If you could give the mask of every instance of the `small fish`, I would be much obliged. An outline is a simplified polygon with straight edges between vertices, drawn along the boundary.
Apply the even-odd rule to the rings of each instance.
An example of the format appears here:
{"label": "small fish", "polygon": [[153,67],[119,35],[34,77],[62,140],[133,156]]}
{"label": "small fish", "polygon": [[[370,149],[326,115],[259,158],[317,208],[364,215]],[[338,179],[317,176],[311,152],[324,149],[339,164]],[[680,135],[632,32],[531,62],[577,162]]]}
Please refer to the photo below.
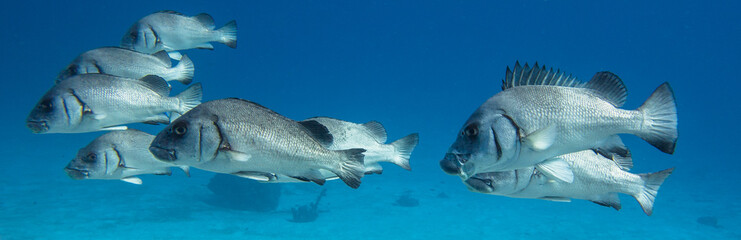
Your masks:
{"label": "small fish", "polygon": [[[661,84],[642,106],[635,110],[624,110],[620,108],[626,100],[627,92],[621,80],[611,72],[598,72],[588,83],[580,83],[576,79],[561,72],[536,65],[531,69],[527,64],[522,68],[518,62],[513,70],[507,69],[502,91],[485,102],[468,119],[441,163],[444,171],[466,178],[478,173],[505,171],[534,166],[542,173],[566,182],[573,180],[573,174],[567,163],[552,157],[593,148],[613,134],[635,134],[666,153],[673,153],[677,138],[677,116],[674,94],[668,83]],[[460,165],[461,172],[448,171],[457,169]]]}
{"label": "small fish", "polygon": [[[85,179],[107,179],[120,180],[135,184],[142,184],[141,179],[134,176],[144,174],[167,175],[171,175],[171,169],[174,165],[157,160],[148,150],[149,144],[154,138],[154,136],[137,130],[129,129],[129,130],[109,132],[100,136],[83,148],[78,151],[77,155],[64,169],[69,177],[76,180]],[[188,175],[190,169],[186,166],[178,166]]]}
{"label": "small fish", "polygon": [[168,81],[178,81],[184,84],[188,84],[192,81],[195,69],[192,61],[184,54],[178,63],[174,68],[168,55],[164,50],[151,55],[127,49],[116,47],[104,47],[88,51],[80,55],[67,66],[58,76],[56,82],[58,83],[72,76],[89,73],[99,73],[117,76],[126,78],[139,79],[149,75],[156,75],[161,77]]}
{"label": "small fish", "polygon": [[674,168],[647,174],[635,174],[625,171],[625,166],[632,165],[630,158],[621,158],[609,159],[593,150],[586,150],[555,157],[569,164],[574,173],[574,180],[569,183],[553,179],[539,171],[534,167],[499,172],[479,173],[465,180],[465,184],[473,191],[489,194],[520,198],[529,198],[568,202],[571,198],[589,200],[601,205],[612,207],[620,211],[621,205],[617,193],[623,193],[633,196],[639,203],[646,214],[651,216],[655,198],[660,186],[669,175],[673,172]]}
{"label": "small fish", "polygon": [[150,150],[158,159],[180,165],[187,165],[210,171],[252,178],[271,177],[259,174],[272,173],[288,176],[305,181],[311,181],[321,185],[325,180],[319,170],[331,171],[350,187],[355,188],[359,187],[364,171],[363,159],[365,150],[356,148],[337,151],[329,150],[325,147],[332,144],[332,135],[320,124],[304,124],[294,121],[253,102],[240,99],[222,99],[203,103],[180,117],[159,133],[150,146]]}
{"label": "small fish", "polygon": [[214,49],[210,42],[220,42],[232,48],[236,48],[237,40],[237,28],[236,21],[232,20],[219,29],[215,29],[214,19],[206,13],[202,13],[192,17],[185,16],[184,14],[173,11],[161,11],[149,15],[137,21],[128,31],[121,41],[121,47],[145,53],[154,53],[163,50],[170,52],[181,50],[196,48],[205,49]]}
{"label": "small fish", "polygon": [[173,112],[182,114],[199,104],[202,97],[202,90],[200,82],[192,85],[175,97],[169,97],[170,87],[161,77],[150,75],[138,80],[124,78],[102,74],[83,74],[74,76],[55,85],[46,93],[32,110],[27,119],[27,126],[33,133],[76,133],[106,130],[119,130],[126,129],[125,124],[142,122],[151,124],[160,123],[170,123],[170,118],[165,114]]}
{"label": "small fish", "polygon": [[419,136],[416,132],[389,144],[384,144],[387,140],[387,134],[385,129],[381,123],[373,121],[362,124],[354,123],[332,118],[324,117],[315,117],[301,121],[309,125],[313,121],[325,126],[333,137],[332,145],[327,148],[331,150],[339,150],[355,148],[361,148],[366,149],[364,160],[367,172],[375,170],[383,170],[378,162],[389,162],[407,170],[412,170],[409,161],[412,152],[419,141]]}

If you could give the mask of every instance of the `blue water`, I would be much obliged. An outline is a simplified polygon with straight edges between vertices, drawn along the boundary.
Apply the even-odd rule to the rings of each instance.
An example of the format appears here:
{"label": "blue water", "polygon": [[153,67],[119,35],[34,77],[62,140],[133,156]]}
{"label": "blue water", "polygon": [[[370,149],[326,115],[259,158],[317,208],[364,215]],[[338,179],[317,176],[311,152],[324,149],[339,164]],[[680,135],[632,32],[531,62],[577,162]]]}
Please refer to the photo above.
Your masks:
{"label": "blue water", "polygon": [[[401,239],[504,238],[527,239],[740,239],[741,233],[738,148],[741,117],[738,68],[741,64],[741,2],[735,1],[341,1],[244,1],[237,3],[212,3],[205,1],[130,1],[111,2],[89,1],[6,2],[0,12],[4,32],[0,34],[3,78],[0,150],[0,230],[1,240],[22,239]],[[411,158],[412,172],[387,164],[383,174],[364,177],[360,189],[351,189],[337,180],[320,187],[310,183],[286,184],[278,210],[261,214],[208,205],[202,200],[212,193],[205,187],[213,174],[195,169],[189,179],[177,171],[173,176],[143,176],[144,184],[139,186],[118,181],[70,180],[62,169],[80,148],[102,133],[33,135],[23,121],[40,96],[51,87],[58,72],[80,53],[97,47],[117,45],[130,25],[148,13],[169,8],[192,16],[204,11],[214,17],[217,27],[235,18],[239,27],[237,49],[216,44],[216,50],[186,50],[196,66],[195,81],[204,83],[204,101],[234,96],[254,101],[296,120],[319,115],[357,122],[376,120],[386,125],[390,141],[418,131],[421,139]],[[638,107],[658,85],[667,80],[674,89],[678,103],[680,136],[675,154],[665,155],[634,136],[624,138],[633,153],[636,174],[677,167],[659,191],[652,217],[645,216],[631,196],[621,196],[623,208],[620,212],[581,200],[564,203],[500,197],[468,192],[457,177],[445,175],[437,165],[465,120],[485,100],[499,91],[505,67],[516,62],[537,62],[564,70],[585,81],[598,71],[612,71],[621,77],[629,89],[627,109]],[[319,206],[323,211],[315,223],[288,223],[291,207],[313,201],[322,188],[329,190]],[[416,208],[392,205],[406,190],[421,203]],[[719,228],[697,222],[700,217],[716,218]],[[154,134],[163,126],[130,125]],[[174,93],[184,88],[176,84]]]}

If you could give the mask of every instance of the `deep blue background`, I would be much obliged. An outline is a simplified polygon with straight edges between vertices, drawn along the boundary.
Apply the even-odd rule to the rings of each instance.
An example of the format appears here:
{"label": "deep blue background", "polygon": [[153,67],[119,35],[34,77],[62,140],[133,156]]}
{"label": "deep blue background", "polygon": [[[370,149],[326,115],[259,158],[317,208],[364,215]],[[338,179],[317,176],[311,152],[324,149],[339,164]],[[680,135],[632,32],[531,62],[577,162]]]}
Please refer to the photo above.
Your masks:
{"label": "deep blue background", "polygon": [[[69,181],[61,170],[76,151],[101,133],[34,135],[24,127],[24,119],[40,96],[53,84],[56,74],[80,53],[98,47],[116,45],[132,23],[151,12],[166,9],[176,10],[191,16],[204,11],[213,16],[218,27],[235,18],[239,28],[237,50],[217,43],[215,51],[195,50],[185,51],[197,65],[195,81],[204,83],[205,100],[236,97],[255,101],[293,119],[300,119],[320,115],[358,122],[377,120],[385,125],[392,140],[418,131],[422,139],[412,158],[413,173],[389,167],[382,179],[401,180],[406,187],[414,189],[415,181],[458,181],[455,177],[444,175],[437,164],[470,113],[488,98],[499,91],[505,68],[516,61],[535,62],[562,69],[586,81],[596,72],[608,70],[618,74],[627,85],[629,92],[627,108],[637,108],[661,82],[670,81],[678,102],[680,136],[675,155],[663,154],[638,138],[626,137],[636,161],[635,172],[656,171],[677,165],[677,170],[664,187],[689,192],[697,187],[716,188],[719,196],[735,194],[739,181],[738,137],[741,133],[738,123],[741,119],[738,70],[741,63],[741,1],[432,1],[244,1],[236,3],[214,3],[210,1],[27,1],[8,3],[0,10],[3,32],[0,36],[1,70],[4,79],[0,94],[2,105],[0,151],[3,155],[1,173],[16,182],[31,177]],[[160,127],[134,125],[154,133]]]}

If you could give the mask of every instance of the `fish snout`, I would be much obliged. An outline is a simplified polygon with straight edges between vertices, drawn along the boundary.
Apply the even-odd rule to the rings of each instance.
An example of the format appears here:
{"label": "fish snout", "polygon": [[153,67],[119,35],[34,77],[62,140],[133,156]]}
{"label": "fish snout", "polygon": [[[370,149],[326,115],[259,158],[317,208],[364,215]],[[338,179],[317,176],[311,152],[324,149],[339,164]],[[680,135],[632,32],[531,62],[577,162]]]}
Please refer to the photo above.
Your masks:
{"label": "fish snout", "polygon": [[450,175],[459,175],[463,173],[461,169],[467,161],[468,158],[470,158],[470,154],[447,153],[444,159],[440,161],[440,166],[444,172]]}
{"label": "fish snout", "polygon": [[48,131],[49,130],[48,123],[45,121],[31,120],[27,120],[26,126],[34,133],[44,133]]}
{"label": "fish snout", "polygon": [[167,162],[172,162],[176,160],[177,160],[177,156],[175,150],[166,149],[161,147],[155,146],[149,146],[149,151],[159,160]]}
{"label": "fish snout", "polygon": [[492,181],[489,179],[483,179],[476,177],[471,177],[464,181],[469,190],[482,193],[490,193],[494,191],[494,189],[492,185]]}
{"label": "fish snout", "polygon": [[69,177],[75,180],[81,180],[86,178],[89,177],[89,172],[85,170],[78,169],[67,166],[67,167],[64,168],[65,171]]}

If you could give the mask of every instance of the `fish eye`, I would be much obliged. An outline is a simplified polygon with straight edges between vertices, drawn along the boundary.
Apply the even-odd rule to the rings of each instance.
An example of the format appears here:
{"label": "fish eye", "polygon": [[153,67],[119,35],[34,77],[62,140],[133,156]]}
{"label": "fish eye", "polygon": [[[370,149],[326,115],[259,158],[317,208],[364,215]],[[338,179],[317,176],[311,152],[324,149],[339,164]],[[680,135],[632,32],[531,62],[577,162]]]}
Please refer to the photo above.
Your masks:
{"label": "fish eye", "polygon": [[187,131],[187,127],[185,123],[184,122],[180,122],[173,126],[172,130],[171,128],[171,132],[172,132],[179,136],[185,135]]}
{"label": "fish eye", "polygon": [[484,181],[486,185],[493,188],[492,183],[493,182],[489,179],[485,179]]}
{"label": "fish eye", "polygon": [[52,100],[53,99],[46,99],[39,103],[38,107],[39,109],[47,112],[51,111],[53,107]]}
{"label": "fish eye", "polygon": [[474,137],[478,135],[478,128],[477,124],[472,124],[468,126],[461,132],[462,137],[463,136]]}
{"label": "fish eye", "polygon": [[84,162],[89,163],[95,163],[97,160],[97,155],[93,152],[91,152],[83,158],[82,159]]}

